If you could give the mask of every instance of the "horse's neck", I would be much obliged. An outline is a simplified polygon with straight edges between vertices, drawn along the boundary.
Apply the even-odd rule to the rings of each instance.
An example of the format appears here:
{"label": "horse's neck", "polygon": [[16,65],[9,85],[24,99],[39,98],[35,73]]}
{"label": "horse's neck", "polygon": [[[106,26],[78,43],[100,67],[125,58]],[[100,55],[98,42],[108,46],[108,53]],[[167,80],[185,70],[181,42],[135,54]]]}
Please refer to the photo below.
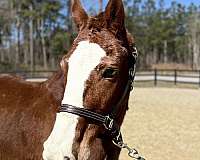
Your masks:
{"label": "horse's neck", "polygon": [[65,78],[63,72],[60,70],[58,71],[45,82],[44,83],[45,85],[49,91],[53,96],[58,104],[59,105],[60,105],[63,98],[65,87]]}

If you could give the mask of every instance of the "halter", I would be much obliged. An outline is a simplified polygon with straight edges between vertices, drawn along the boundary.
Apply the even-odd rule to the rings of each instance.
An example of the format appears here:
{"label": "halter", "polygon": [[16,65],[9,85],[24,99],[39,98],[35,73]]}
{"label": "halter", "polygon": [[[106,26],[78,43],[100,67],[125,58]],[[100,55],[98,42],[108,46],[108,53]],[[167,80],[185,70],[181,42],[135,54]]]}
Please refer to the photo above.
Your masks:
{"label": "halter", "polygon": [[129,78],[126,86],[121,98],[117,104],[117,105],[114,106],[111,113],[107,115],[103,115],[96,112],[92,111],[88,109],[82,108],[68,104],[62,104],[59,110],[59,112],[65,112],[89,119],[93,121],[93,123],[98,124],[103,124],[105,128],[111,136],[113,144],[114,144],[120,148],[125,148],[129,151],[128,155],[133,158],[139,160],[145,160],[145,159],[139,156],[138,152],[134,149],[132,149],[129,147],[123,142],[122,135],[120,130],[120,126],[118,125],[114,119],[116,117],[122,103],[125,99],[128,93],[130,93],[131,90],[133,90],[133,85],[135,76],[136,68],[136,63],[137,55],[138,55],[136,47],[133,47],[132,57],[134,60],[134,61],[133,65],[130,65],[129,72]]}

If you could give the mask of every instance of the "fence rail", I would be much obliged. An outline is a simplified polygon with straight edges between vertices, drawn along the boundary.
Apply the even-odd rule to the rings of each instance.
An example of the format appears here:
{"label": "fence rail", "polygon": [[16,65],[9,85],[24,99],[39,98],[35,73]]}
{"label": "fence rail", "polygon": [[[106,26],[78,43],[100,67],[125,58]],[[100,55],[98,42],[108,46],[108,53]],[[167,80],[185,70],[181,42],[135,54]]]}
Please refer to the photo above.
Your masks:
{"label": "fence rail", "polygon": [[[177,83],[182,83],[197,84],[200,88],[200,70],[173,70],[165,69],[167,70],[159,69],[156,69],[152,70],[138,70],[136,73],[135,81],[142,82],[144,82],[153,81],[155,86],[157,85],[159,81],[169,82],[173,82],[176,86]],[[0,74],[11,74],[18,75],[24,78],[25,79],[32,81],[42,81],[46,79],[56,72],[55,70],[49,70],[47,71],[41,70],[37,71],[16,71],[4,72],[0,71]]]}
{"label": "fence rail", "polygon": [[52,75],[57,71],[53,70],[44,70],[30,71],[26,70],[28,71],[9,71],[3,72],[5,71],[0,71],[0,74],[8,74],[20,76],[25,79],[46,79]]}
{"label": "fence rail", "polygon": [[200,88],[200,70],[166,70],[160,69],[162,70],[155,69],[153,70],[143,70],[137,71],[135,81],[143,81],[145,82],[150,81],[154,81],[154,85],[156,86],[157,85],[159,81],[169,82],[173,82],[176,86],[177,83],[182,83],[197,84]]}

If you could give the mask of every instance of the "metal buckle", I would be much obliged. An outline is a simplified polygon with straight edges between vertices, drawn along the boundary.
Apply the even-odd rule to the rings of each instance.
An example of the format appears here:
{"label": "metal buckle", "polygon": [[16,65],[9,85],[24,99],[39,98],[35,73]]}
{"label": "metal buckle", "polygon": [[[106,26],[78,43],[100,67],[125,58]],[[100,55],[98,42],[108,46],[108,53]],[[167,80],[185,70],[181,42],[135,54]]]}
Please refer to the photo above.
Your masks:
{"label": "metal buckle", "polygon": [[114,142],[112,143],[120,148],[124,148],[124,145],[121,132],[119,131],[117,136],[113,138],[112,142]]}
{"label": "metal buckle", "polygon": [[138,53],[137,48],[135,47],[133,47],[134,52],[133,50],[132,54],[135,58],[136,59],[137,59]]}
{"label": "metal buckle", "polygon": [[112,130],[113,128],[114,120],[112,118],[111,119],[109,115],[107,116],[106,117],[104,125],[107,130]]}

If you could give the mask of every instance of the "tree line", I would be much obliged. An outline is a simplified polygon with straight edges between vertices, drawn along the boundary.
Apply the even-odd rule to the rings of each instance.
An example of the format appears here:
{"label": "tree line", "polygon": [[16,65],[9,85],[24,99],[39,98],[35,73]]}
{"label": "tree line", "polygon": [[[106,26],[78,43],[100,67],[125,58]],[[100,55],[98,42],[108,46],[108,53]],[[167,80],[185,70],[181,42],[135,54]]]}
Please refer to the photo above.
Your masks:
{"label": "tree line", "polygon": [[153,0],[126,0],[127,21],[127,26],[130,31],[135,37],[138,48],[140,52],[139,61],[139,66],[143,68],[147,67],[151,67],[158,64],[170,64],[177,63],[185,65],[192,69],[200,69],[200,7],[192,3],[188,6],[182,4],[175,1],[173,1],[169,7],[166,7],[164,0],[155,1]]}
{"label": "tree line", "polygon": [[[71,20],[71,14],[70,12],[71,0],[0,0],[0,70],[48,70],[56,68],[59,60],[63,54],[66,54],[71,45],[76,34],[76,30]],[[154,1],[156,0],[124,0],[126,15],[126,25],[130,33],[134,35],[139,53],[138,67],[143,68],[150,68],[159,64],[173,64],[178,63],[193,69],[200,69],[200,6],[191,3],[188,7],[175,1],[172,2],[170,6],[166,6],[164,0]],[[102,5],[107,3],[107,0],[82,0],[83,3],[92,15],[102,11],[104,5]],[[97,9],[97,3],[99,7]]]}

